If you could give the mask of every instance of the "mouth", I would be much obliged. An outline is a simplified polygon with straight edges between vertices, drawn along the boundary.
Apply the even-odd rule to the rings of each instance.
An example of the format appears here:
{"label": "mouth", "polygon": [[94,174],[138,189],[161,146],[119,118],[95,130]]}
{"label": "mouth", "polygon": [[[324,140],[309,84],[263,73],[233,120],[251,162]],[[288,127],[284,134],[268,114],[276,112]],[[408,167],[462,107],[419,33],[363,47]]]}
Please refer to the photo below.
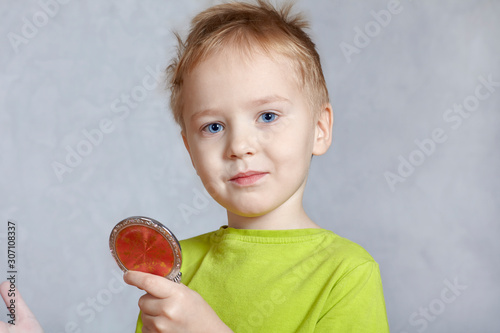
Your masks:
{"label": "mouth", "polygon": [[238,185],[242,186],[246,186],[251,185],[255,183],[266,175],[268,174],[268,172],[254,171],[246,171],[248,172],[239,173],[231,178],[229,181]]}

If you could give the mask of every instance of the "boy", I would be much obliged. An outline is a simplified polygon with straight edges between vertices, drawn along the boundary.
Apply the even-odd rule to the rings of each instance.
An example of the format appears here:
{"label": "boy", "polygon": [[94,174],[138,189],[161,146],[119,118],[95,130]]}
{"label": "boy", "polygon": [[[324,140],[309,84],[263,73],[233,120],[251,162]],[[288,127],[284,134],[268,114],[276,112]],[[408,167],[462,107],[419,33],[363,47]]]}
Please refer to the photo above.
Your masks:
{"label": "boy", "polygon": [[359,246],[320,227],[307,216],[301,203],[312,155],[323,155],[330,146],[333,115],[318,55],[313,44],[303,29],[307,24],[298,16],[290,17],[290,5],[276,11],[268,2],[259,1],[256,5],[244,3],[229,3],[212,7],[196,16],[186,43],[180,42],[178,57],[168,68],[171,92],[171,107],[195,169],[211,196],[227,210],[228,224],[217,231],[180,242],[183,252],[183,284],[177,284],[161,277],[138,272],[125,273],[125,281],[148,292],[138,301],[141,311],[136,332],[389,332],[378,265],[366,251]]}
{"label": "boy", "polygon": [[[227,210],[228,224],[216,231],[183,241],[183,284],[177,284],[159,276],[130,271],[124,275],[124,281],[148,292],[138,301],[141,312],[135,332],[389,332],[378,265],[368,253],[359,246],[320,227],[307,216],[301,203],[312,155],[323,155],[330,146],[333,115],[318,55],[312,42],[303,30],[307,24],[298,16],[290,17],[290,5],[278,11],[266,2],[259,0],[257,5],[230,3],[213,7],[194,17],[192,29],[185,43],[180,43],[178,58],[169,66],[171,93],[171,106],[193,165],[211,196]],[[28,319],[22,320],[32,333],[42,331],[20,298],[23,312]],[[1,290],[3,297],[7,286],[3,284]],[[7,332],[7,327],[0,326],[0,332]]]}

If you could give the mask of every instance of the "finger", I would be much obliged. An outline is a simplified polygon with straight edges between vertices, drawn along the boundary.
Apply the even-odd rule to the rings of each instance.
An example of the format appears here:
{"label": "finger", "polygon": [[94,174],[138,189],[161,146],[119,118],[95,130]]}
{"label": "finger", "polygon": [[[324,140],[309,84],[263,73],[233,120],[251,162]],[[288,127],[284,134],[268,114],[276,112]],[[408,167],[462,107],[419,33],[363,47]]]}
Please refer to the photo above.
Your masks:
{"label": "finger", "polygon": [[142,323],[143,323],[142,330],[143,333],[147,333],[168,332],[172,332],[171,328],[170,327],[168,319],[167,319],[163,317],[153,316],[146,314],[142,313],[141,315]]}
{"label": "finger", "polygon": [[145,294],[139,299],[138,304],[142,314],[146,314],[152,316],[164,316],[168,314],[168,308],[165,307],[169,305],[167,304],[169,300],[162,298],[158,298],[150,294]]}
{"label": "finger", "polygon": [[2,322],[0,322],[0,333],[9,333],[9,327],[12,325]]}
{"label": "finger", "polygon": [[129,271],[124,274],[124,281],[128,284],[136,287],[145,291],[155,297],[160,298],[166,298],[171,296],[180,285],[167,279],[163,277],[147,273],[136,271]]}
{"label": "finger", "polygon": [[15,321],[16,325],[33,321],[36,322],[36,318],[35,317],[27,305],[24,301],[21,295],[15,286],[8,281],[4,281],[0,286],[0,293],[10,313],[10,308],[14,307],[15,313]]}

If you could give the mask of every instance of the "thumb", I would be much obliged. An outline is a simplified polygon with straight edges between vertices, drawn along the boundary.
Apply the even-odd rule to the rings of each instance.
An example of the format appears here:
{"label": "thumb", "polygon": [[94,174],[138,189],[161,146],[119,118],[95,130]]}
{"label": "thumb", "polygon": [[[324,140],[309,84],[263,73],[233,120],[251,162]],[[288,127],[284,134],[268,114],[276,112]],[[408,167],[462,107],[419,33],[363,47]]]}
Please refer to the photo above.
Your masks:
{"label": "thumb", "polygon": [[[0,286],[0,293],[7,307],[9,316],[12,312],[15,316],[15,325],[19,327],[19,328],[23,327],[29,329],[30,332],[43,332],[35,317],[27,305],[24,301],[21,295],[15,286],[8,281],[4,281]],[[8,316],[9,320],[12,317]]]}

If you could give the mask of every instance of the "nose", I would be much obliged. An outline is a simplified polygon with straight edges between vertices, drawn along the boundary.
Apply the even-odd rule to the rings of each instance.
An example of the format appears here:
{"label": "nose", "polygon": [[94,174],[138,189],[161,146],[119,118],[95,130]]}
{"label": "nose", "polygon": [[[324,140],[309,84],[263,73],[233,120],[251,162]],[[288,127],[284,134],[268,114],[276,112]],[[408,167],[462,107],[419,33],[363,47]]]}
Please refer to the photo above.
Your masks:
{"label": "nose", "polygon": [[255,136],[247,129],[240,127],[231,129],[227,144],[227,157],[233,159],[239,158],[243,158],[247,156],[251,156],[255,154],[257,150],[257,145]]}

